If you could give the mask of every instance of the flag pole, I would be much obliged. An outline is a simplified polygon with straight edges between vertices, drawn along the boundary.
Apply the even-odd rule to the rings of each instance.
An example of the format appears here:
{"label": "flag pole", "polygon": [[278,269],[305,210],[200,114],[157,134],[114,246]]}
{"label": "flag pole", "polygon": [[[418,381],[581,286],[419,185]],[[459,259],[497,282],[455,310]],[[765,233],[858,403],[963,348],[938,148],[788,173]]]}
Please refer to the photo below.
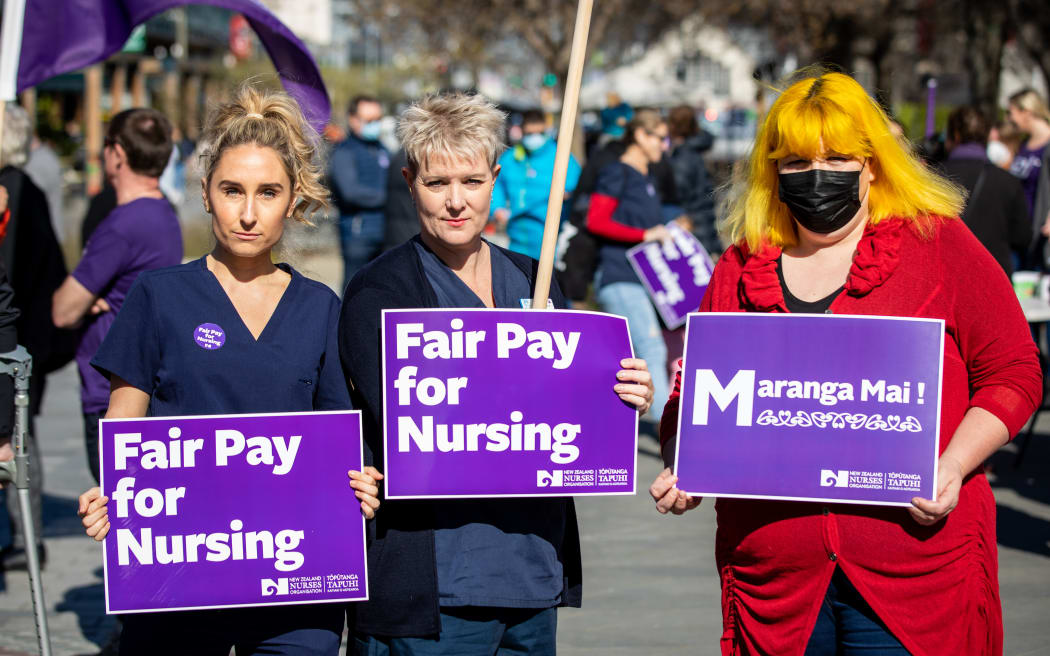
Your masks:
{"label": "flag pole", "polygon": [[3,122],[7,101],[13,101],[18,90],[18,61],[22,48],[22,22],[25,18],[25,0],[3,0],[3,26],[0,30],[0,149],[3,149]]}
{"label": "flag pole", "polygon": [[7,102],[16,100],[18,70],[21,47],[25,5],[25,0],[4,0],[3,23],[0,33],[0,153],[2,153],[3,129]]}
{"label": "flag pole", "polygon": [[573,38],[568,75],[566,80],[553,174],[546,216],[542,246],[531,308],[546,309],[548,301],[555,253],[559,229],[572,140],[577,115],[579,95],[586,52],[593,0],[579,0]]}

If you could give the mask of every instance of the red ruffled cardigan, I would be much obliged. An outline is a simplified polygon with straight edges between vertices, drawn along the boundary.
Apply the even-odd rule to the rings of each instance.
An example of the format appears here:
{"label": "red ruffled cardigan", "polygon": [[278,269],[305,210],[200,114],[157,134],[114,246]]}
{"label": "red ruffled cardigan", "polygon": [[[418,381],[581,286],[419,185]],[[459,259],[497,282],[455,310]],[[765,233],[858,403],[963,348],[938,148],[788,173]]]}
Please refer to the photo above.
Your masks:
{"label": "red ruffled cardigan", "polygon": [[[717,499],[716,563],[721,576],[723,619],[722,654],[803,654],[835,566],[840,567],[887,626],[910,652],[917,655],[970,654],[997,655],[1003,652],[1003,629],[998,587],[994,497],[980,468],[965,477],[957,508],[932,528],[916,524],[905,508],[735,499]],[[843,293],[831,304],[831,312],[842,314],[943,318],[946,330],[941,418],[942,452],[968,409],[976,405],[994,414],[1016,435],[1042,399],[1042,374],[1029,328],[1004,272],[959,219],[937,219],[932,237],[922,239],[904,220],[892,219],[867,228],[858,246]],[[734,245],[718,262],[700,311],[787,312],[776,268],[781,249],[769,246],[752,253]],[[660,440],[665,444],[675,438],[679,391],[677,384],[663,415]]]}

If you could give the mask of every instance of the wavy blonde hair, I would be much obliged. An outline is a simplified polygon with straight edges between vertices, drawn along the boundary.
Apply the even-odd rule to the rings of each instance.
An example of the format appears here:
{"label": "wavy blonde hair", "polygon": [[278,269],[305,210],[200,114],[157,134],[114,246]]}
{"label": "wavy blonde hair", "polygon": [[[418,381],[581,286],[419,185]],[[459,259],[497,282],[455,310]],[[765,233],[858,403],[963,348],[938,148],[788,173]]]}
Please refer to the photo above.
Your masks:
{"label": "wavy blonde hair", "polygon": [[1013,94],[1009,98],[1009,104],[1013,105],[1020,109],[1029,111],[1035,116],[1050,124],[1050,109],[1042,97],[1034,90],[1030,88],[1026,88]]}
{"label": "wavy blonde hair", "polygon": [[751,251],[766,243],[781,247],[797,244],[795,224],[788,208],[778,197],[778,160],[791,154],[810,160],[832,152],[868,161],[875,176],[869,191],[869,220],[873,225],[891,217],[901,217],[911,222],[920,234],[929,235],[935,216],[957,217],[963,206],[965,191],[932,171],[920,161],[906,141],[897,138],[890,132],[888,116],[854,79],[842,73],[803,69],[792,76],[787,87],[773,105],[759,130],[746,168],[739,169],[730,191],[726,218],[721,231],[731,244],[746,244]]}
{"label": "wavy blonde hair", "polygon": [[323,169],[320,159],[319,137],[306,120],[297,102],[284,92],[260,89],[247,83],[239,88],[233,100],[216,107],[208,117],[202,137],[203,146],[199,157],[206,181],[210,184],[211,177],[225,150],[242,145],[253,145],[270,148],[276,152],[290,180],[297,199],[291,218],[300,223],[312,225],[309,218],[316,210],[328,208],[328,191],[322,183]]}
{"label": "wavy blonde hair", "polygon": [[481,157],[494,169],[505,146],[506,114],[480,95],[459,93],[426,96],[409,107],[401,114],[398,124],[397,135],[405,152],[410,172],[414,175],[419,171],[420,164],[426,162],[432,157],[452,157],[469,160]]}

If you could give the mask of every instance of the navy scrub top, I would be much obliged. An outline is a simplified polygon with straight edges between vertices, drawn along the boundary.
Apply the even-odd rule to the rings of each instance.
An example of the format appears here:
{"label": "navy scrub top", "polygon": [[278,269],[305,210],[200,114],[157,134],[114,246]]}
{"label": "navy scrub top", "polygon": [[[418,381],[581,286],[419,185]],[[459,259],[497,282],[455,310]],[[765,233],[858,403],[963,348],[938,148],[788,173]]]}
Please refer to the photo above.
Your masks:
{"label": "navy scrub top", "polygon": [[339,361],[337,345],[338,297],[324,285],[306,278],[284,263],[276,265],[291,275],[291,281],[257,341],[244,324],[228,296],[203,258],[183,265],[145,272],[138,277],[91,364],[108,377],[112,373],[150,395],[149,416],[163,416],[289,412],[350,409],[351,404]]}
{"label": "navy scrub top", "polygon": [[[564,584],[564,570],[559,546],[564,542],[567,519],[567,499],[556,498],[450,499],[434,505],[435,531],[435,555],[440,605],[444,607],[476,606],[522,608],[548,608],[559,605]],[[441,308],[484,308],[485,304],[463,281],[419,240],[415,245],[428,281],[435,292]],[[498,249],[490,245],[492,291],[496,307],[521,309],[521,299],[532,299],[531,285],[525,274]]]}

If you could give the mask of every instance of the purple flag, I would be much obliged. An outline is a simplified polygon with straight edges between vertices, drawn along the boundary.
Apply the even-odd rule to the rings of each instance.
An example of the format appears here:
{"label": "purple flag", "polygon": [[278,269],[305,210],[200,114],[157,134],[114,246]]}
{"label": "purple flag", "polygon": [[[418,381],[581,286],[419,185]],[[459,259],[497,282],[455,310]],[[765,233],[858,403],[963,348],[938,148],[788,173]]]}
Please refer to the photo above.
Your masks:
{"label": "purple flag", "polygon": [[613,389],[620,361],[632,352],[625,318],[590,312],[566,311],[460,309],[456,310],[384,310],[383,315],[384,426],[386,498],[556,496],[634,493],[638,413],[620,399]]}
{"label": "purple flag", "polygon": [[650,295],[656,308],[667,327],[673,330],[684,324],[689,313],[696,311],[704,295],[714,269],[714,265],[707,251],[695,236],[673,221],[667,226],[672,238],[666,243],[655,241],[641,243],[626,251],[627,258]]}
{"label": "purple flag", "polygon": [[680,489],[699,496],[816,500],[885,505],[909,505],[912,497],[935,498],[944,325],[942,320],[838,315],[703,313],[690,315],[687,327],[675,469]]}
{"label": "purple flag", "polygon": [[20,92],[55,76],[77,70],[103,60],[121,49],[136,26],[168,9],[193,4],[211,5],[243,14],[255,31],[270,57],[287,91],[297,100],[310,123],[320,132],[329,118],[331,108],[327,92],[318,67],[305,45],[264,6],[255,0],[69,0],[26,0],[21,52],[18,69],[17,88]]}
{"label": "purple flag", "polygon": [[109,613],[367,600],[364,519],[346,472],[361,469],[363,455],[358,411],[323,412],[101,420],[100,433],[102,488],[110,498],[108,507],[111,529],[104,542],[106,601]]}

